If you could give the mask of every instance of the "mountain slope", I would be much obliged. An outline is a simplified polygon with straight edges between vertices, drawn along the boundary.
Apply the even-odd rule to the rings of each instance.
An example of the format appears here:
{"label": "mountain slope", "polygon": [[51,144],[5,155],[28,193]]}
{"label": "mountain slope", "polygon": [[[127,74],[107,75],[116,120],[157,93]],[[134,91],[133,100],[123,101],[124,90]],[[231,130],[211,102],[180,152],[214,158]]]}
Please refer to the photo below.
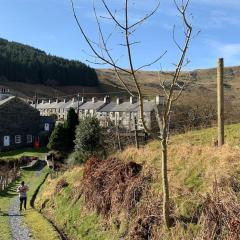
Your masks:
{"label": "mountain slope", "polygon": [[72,61],[62,58],[54,56],[48,55],[43,51],[29,46],[14,42],[11,42],[0,38],[0,77],[5,80],[19,82],[35,84],[42,84],[52,86],[78,85],[87,86],[98,86],[98,79],[95,70],[82,63],[78,61]]}

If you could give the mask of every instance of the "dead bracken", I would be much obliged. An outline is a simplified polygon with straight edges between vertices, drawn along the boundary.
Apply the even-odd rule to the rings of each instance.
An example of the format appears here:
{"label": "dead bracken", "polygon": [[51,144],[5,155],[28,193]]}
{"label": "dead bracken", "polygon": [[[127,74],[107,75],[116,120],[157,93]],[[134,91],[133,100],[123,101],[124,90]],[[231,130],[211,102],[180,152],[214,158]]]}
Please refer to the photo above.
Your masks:
{"label": "dead bracken", "polygon": [[82,186],[82,194],[84,197],[88,208],[96,210],[99,213],[105,216],[109,216],[110,214],[117,213],[123,209],[129,214],[136,205],[140,200],[144,190],[145,190],[151,180],[150,175],[144,175],[142,172],[142,166],[134,162],[125,163],[120,160],[116,158],[113,158],[105,160],[101,160],[95,157],[90,158],[85,165]]}
{"label": "dead bracken", "polygon": [[203,205],[203,210],[201,219],[202,229],[202,239],[217,239],[236,240],[240,239],[240,204],[237,198],[236,194],[232,188],[227,188],[229,189],[219,187],[219,186],[216,182],[212,194],[208,194],[205,201]]}

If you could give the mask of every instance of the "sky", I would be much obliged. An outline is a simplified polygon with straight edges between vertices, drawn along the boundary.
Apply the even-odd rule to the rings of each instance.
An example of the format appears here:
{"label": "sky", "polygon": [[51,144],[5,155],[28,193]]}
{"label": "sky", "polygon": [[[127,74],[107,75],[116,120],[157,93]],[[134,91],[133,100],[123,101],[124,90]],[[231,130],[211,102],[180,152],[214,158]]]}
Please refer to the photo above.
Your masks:
{"label": "sky", "polygon": [[[80,32],[74,19],[71,7],[70,0],[0,0],[0,37],[13,41],[27,44],[45,51],[46,53],[70,59],[78,60],[96,68],[110,67],[109,66],[96,64],[98,60],[94,56]],[[191,41],[187,56],[190,62],[186,67],[189,70],[215,67],[218,58],[222,57],[225,58],[225,66],[231,66],[240,65],[240,0],[191,0],[188,11],[188,15],[189,19],[192,23],[194,31],[194,37]],[[132,43],[138,42],[132,45],[133,64],[135,68],[139,68],[157,58],[166,51],[168,51],[161,60],[155,64],[145,69],[147,70],[172,70],[179,57],[179,52],[173,41],[172,34],[174,24],[176,27],[176,35],[177,41],[181,44],[183,40],[182,22],[177,12],[172,0],[161,0],[160,7],[154,16],[139,27],[131,36]],[[108,41],[110,53],[120,67],[129,68],[126,48],[124,45],[124,39],[121,30],[116,29],[112,23],[100,0],[95,0],[95,7],[103,29],[103,33],[107,36],[112,32],[112,36]],[[99,38],[98,30],[94,15],[92,0],[74,0],[75,5],[78,18],[89,38],[94,42],[98,42]],[[129,20],[131,24],[143,17],[155,7],[157,0],[129,0],[130,4],[129,9]],[[124,0],[106,0],[110,8],[113,12],[117,10],[116,17],[121,23],[124,20],[123,15]]]}

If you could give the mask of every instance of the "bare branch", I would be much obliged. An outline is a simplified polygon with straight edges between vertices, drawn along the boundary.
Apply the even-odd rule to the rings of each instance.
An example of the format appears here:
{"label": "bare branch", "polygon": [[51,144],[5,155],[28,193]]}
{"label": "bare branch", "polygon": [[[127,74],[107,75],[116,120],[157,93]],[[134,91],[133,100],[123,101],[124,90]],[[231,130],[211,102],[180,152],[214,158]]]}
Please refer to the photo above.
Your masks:
{"label": "bare branch", "polygon": [[183,51],[182,47],[180,47],[180,46],[176,40],[175,35],[175,24],[173,27],[173,37],[172,35],[173,39],[173,40],[175,44],[182,53]]}
{"label": "bare branch", "polygon": [[113,64],[108,60],[104,58],[96,51],[87,35],[86,34],[81,25],[76,14],[75,8],[74,5],[73,0],[70,0],[71,2],[72,9],[75,20],[79,29],[87,43],[95,55],[103,61],[115,68],[120,70],[129,74],[131,74],[131,72],[125,69],[118,66],[114,66],[114,64]]}
{"label": "bare branch", "polygon": [[102,2],[107,11],[116,24],[123,30],[125,30],[125,27],[122,25],[121,24],[116,18],[114,14],[113,14],[108,6],[105,1],[106,0],[102,0]]}
{"label": "bare branch", "polygon": [[140,20],[136,22],[130,26],[129,25],[129,29],[133,28],[138,25],[141,24],[151,17],[156,13],[160,6],[160,1],[158,1],[158,3],[156,7],[152,10],[153,11],[148,14],[146,14],[146,16]]}
{"label": "bare branch", "polygon": [[154,64],[161,60],[163,57],[167,52],[167,49],[163,54],[153,61],[140,67],[134,71],[136,72],[146,67],[152,66]]}
{"label": "bare branch", "polygon": [[120,82],[121,82],[123,86],[128,92],[132,97],[134,94],[132,92],[122,79],[117,69],[116,64],[116,63],[111,56],[107,48],[106,42],[104,38],[100,22],[97,15],[96,10],[94,3],[94,0],[93,3],[93,7],[96,20],[98,26],[99,32],[103,45],[104,49],[110,60],[114,68],[116,76]]}
{"label": "bare branch", "polygon": [[[130,46],[135,45],[141,43],[140,41],[136,41],[136,42],[129,43]],[[118,45],[126,47],[128,45],[124,44],[120,44]]]}

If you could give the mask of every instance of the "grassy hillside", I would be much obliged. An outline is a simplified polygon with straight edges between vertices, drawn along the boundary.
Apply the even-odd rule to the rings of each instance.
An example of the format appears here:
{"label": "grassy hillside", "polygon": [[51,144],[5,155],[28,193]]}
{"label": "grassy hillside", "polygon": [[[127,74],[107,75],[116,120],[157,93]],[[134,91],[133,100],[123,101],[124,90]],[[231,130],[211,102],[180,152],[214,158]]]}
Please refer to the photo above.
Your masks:
{"label": "grassy hillside", "polygon": [[[206,209],[211,209],[205,207],[209,200],[208,193],[214,197],[213,186],[217,184],[226,190],[218,206],[225,207],[220,204],[226,200],[226,192],[230,191],[235,197],[231,204],[239,206],[238,198],[239,192],[240,167],[239,163],[240,159],[240,124],[226,126],[226,145],[221,148],[217,148],[212,145],[212,139],[215,135],[217,129],[209,129],[173,136],[169,148],[169,176],[172,204],[173,208],[172,213],[175,220],[175,225],[169,232],[163,228],[161,216],[161,168],[160,145],[157,141],[150,142],[147,146],[138,150],[134,148],[129,148],[122,152],[114,155],[125,164],[135,162],[141,165],[142,169],[140,173],[127,181],[127,185],[121,182],[110,182],[110,192],[104,193],[107,179],[118,179],[113,176],[117,170],[113,170],[110,165],[99,174],[99,168],[93,171],[93,181],[88,195],[94,193],[96,187],[100,191],[93,202],[85,202],[89,197],[86,193],[88,186],[86,181],[87,175],[91,169],[90,165],[85,166],[85,175],[83,175],[84,166],[70,169],[57,179],[51,180],[45,185],[37,201],[38,208],[49,218],[55,222],[59,228],[64,229],[70,239],[104,240],[125,239],[158,239],[187,240],[199,238],[204,235],[207,240],[206,235],[211,229]],[[62,181],[69,183],[64,187],[59,187]],[[111,198],[111,206],[108,202],[103,200]],[[108,193],[112,195],[104,198],[103,195]],[[234,238],[220,238],[224,239],[236,239]],[[223,232],[227,230],[222,227]],[[226,217],[225,222],[229,223]]]}

